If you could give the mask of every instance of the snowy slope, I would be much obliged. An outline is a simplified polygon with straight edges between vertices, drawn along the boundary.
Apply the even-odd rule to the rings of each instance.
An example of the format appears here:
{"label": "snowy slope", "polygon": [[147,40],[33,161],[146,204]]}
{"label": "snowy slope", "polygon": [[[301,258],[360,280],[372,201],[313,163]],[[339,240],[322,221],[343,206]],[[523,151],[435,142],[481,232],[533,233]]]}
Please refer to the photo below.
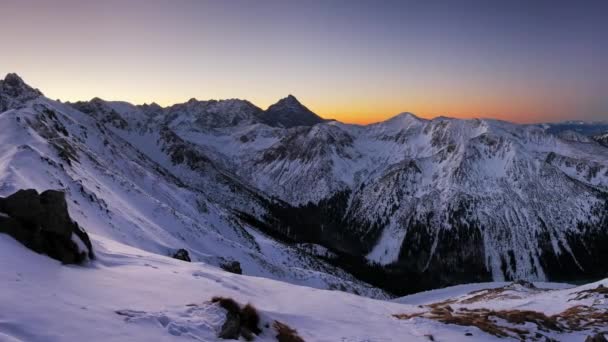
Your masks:
{"label": "snowy slope", "polygon": [[[291,326],[307,341],[428,341],[431,334],[436,341],[501,341],[505,340],[481,331],[475,327],[441,323],[428,318],[397,319],[392,315],[420,313],[422,305],[436,302],[439,297],[433,291],[426,293],[412,305],[407,297],[394,302],[376,300],[335,291],[320,290],[292,285],[268,279],[230,274],[201,263],[187,263],[139,250],[98,236],[94,237],[98,260],[85,267],[64,266],[46,257],[31,252],[10,238],[0,235],[0,299],[2,303],[0,314],[0,340],[7,341],[146,341],[218,341],[217,335],[225,318],[225,311],[208,300],[218,295],[231,297],[241,303],[251,303],[261,312],[263,324],[278,320]],[[530,309],[550,315],[578,305],[602,307],[595,299],[571,300],[579,290],[597,288],[597,283],[575,288],[546,292],[518,291],[519,298],[497,302],[490,300],[473,304],[461,304],[462,307],[481,307],[495,309]],[[541,331],[543,335],[562,341],[579,341],[592,334],[593,328],[572,332]],[[504,284],[483,284],[440,290],[450,298],[461,301],[470,291],[496,287]],[[257,341],[275,341],[272,328],[264,328]],[[519,326],[537,332],[533,323]]]}
{"label": "snowy slope", "polygon": [[[141,150],[136,148],[137,138],[152,138],[156,132],[145,133],[121,131],[124,135],[132,138],[133,145],[111,130],[117,127],[130,128],[132,123],[148,117],[134,106],[114,103],[106,111],[111,113],[112,120],[104,122],[101,117],[76,110],[72,107],[38,96],[0,114],[0,190],[0,196],[5,196],[23,188],[33,188],[39,190],[58,189],[66,192],[72,217],[91,233],[162,255],[170,255],[180,248],[187,248],[195,261],[203,261],[217,266],[229,260],[239,261],[245,274],[268,277],[320,288],[340,287],[348,291],[383,297],[382,292],[356,280],[345,272],[333,267],[293,246],[284,245],[252,229],[232,213],[235,208],[252,212],[265,210],[259,196],[204,158],[192,162],[193,168],[173,162],[174,157],[162,149],[174,148],[178,154],[184,149],[177,149],[157,134],[160,144],[141,143]],[[118,115],[116,110],[129,111],[129,116]],[[100,100],[96,100],[98,109],[106,104]],[[183,158],[195,159],[197,155],[189,154]]]}

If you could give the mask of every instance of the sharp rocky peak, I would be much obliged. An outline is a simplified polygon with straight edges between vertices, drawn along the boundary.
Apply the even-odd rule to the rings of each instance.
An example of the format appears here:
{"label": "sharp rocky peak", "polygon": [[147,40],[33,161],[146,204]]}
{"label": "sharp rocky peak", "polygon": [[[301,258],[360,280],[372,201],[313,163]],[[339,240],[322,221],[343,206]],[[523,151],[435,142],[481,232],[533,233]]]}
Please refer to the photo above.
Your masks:
{"label": "sharp rocky peak", "polygon": [[20,85],[24,85],[25,83],[21,77],[15,73],[10,73],[6,75],[4,81],[5,82],[10,85],[16,86]]}
{"label": "sharp rocky peak", "polygon": [[263,121],[272,126],[288,128],[299,126],[311,126],[324,121],[323,119],[299,102],[297,98],[291,94],[268,107],[262,116]]}
{"label": "sharp rocky peak", "polygon": [[307,109],[296,97],[290,94],[288,96],[281,99],[274,104],[269,107],[269,109],[274,108],[282,108],[286,107],[294,109],[303,109],[301,108]]}
{"label": "sharp rocky peak", "polygon": [[10,109],[21,104],[26,101],[36,98],[42,95],[40,91],[31,87],[25,83],[21,77],[14,73],[8,73],[4,79],[5,80],[0,80],[0,112]]}

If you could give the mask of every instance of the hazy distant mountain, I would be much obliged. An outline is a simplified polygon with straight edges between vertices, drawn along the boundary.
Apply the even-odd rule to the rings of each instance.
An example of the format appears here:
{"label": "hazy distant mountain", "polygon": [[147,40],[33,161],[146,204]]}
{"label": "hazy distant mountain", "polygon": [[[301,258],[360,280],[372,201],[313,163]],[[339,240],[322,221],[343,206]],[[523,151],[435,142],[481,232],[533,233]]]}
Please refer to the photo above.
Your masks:
{"label": "hazy distant mountain", "polygon": [[519,125],[497,120],[422,119],[406,112],[381,123],[362,126],[325,121],[290,96],[263,110],[244,100],[204,101],[193,100],[165,108],[155,105],[140,106],[97,99],[67,105],[52,101],[10,77],[2,83],[0,126],[5,134],[0,138],[1,196],[23,187],[66,189],[76,219],[96,234],[160,254],[182,247],[191,250],[194,258],[218,265],[228,259],[239,259],[246,274],[259,275],[322,288],[339,288],[380,297],[384,294],[364,282],[398,293],[464,282],[515,279],[543,280],[586,279],[604,276],[608,270],[608,244],[608,149],[575,129],[556,130],[554,125]]}
{"label": "hazy distant mountain", "polygon": [[592,136],[600,134],[608,131],[608,122],[596,122],[574,121],[567,121],[559,123],[553,123],[545,124],[549,133],[556,134],[565,131],[571,131],[588,136]]}

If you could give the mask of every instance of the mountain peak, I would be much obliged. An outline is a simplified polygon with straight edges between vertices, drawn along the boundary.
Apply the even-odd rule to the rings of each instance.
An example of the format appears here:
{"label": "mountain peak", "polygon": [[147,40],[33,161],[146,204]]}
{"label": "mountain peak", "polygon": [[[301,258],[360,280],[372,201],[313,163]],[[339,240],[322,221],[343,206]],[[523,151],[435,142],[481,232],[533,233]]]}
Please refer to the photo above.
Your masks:
{"label": "mountain peak", "polygon": [[392,117],[385,121],[386,123],[390,123],[402,125],[408,123],[410,123],[423,122],[427,120],[420,118],[414,114],[409,112],[403,112],[401,113],[396,115]]}
{"label": "mountain peak", "polygon": [[4,81],[8,84],[14,86],[25,85],[25,83],[21,77],[18,74],[14,73],[9,73],[5,76]]}
{"label": "mountain peak", "polygon": [[283,98],[282,98],[268,108],[270,110],[271,108],[275,109],[280,108],[286,108],[284,107],[300,110],[304,108],[304,109],[309,110],[293,95],[289,94],[289,95]]}
{"label": "mountain peak", "polygon": [[422,119],[416,115],[410,112],[403,112],[401,113],[396,115],[395,118],[399,118],[400,117],[405,118],[409,118],[419,120],[424,120]]}
{"label": "mountain peak", "polygon": [[31,87],[24,82],[22,78],[15,73],[10,73],[5,76],[4,80],[0,80],[0,112],[7,110],[16,106],[18,106],[24,102],[34,99],[42,95],[40,91]]}
{"label": "mountain peak", "polygon": [[299,100],[294,96],[290,94],[286,97],[281,99],[277,102],[269,107],[263,114],[262,112],[263,119],[268,125],[288,128],[298,126],[311,126],[324,121],[323,119],[299,102]]}
{"label": "mountain peak", "polygon": [[24,93],[34,93],[38,95],[43,95],[40,91],[29,86],[23,80],[18,74],[14,73],[9,73],[5,76],[4,80],[0,80],[0,84],[1,86],[0,90],[2,93],[6,93],[11,96],[16,97]]}
{"label": "mountain peak", "polygon": [[280,101],[289,102],[294,102],[300,104],[301,104],[297,98],[293,95],[292,94],[288,94],[288,96],[280,100],[279,103]]}

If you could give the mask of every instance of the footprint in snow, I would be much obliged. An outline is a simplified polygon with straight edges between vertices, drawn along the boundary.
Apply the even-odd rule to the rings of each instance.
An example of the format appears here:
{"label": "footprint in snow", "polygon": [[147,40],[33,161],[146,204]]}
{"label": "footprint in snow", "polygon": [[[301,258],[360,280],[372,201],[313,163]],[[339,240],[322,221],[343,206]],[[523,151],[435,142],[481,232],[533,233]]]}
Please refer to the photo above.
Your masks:
{"label": "footprint in snow", "polygon": [[209,303],[191,304],[181,308],[156,312],[150,312],[134,310],[117,310],[116,314],[124,317],[125,322],[142,326],[148,328],[165,330],[167,334],[184,337],[197,340],[206,339],[215,339],[225,319],[225,311],[215,304]]}

